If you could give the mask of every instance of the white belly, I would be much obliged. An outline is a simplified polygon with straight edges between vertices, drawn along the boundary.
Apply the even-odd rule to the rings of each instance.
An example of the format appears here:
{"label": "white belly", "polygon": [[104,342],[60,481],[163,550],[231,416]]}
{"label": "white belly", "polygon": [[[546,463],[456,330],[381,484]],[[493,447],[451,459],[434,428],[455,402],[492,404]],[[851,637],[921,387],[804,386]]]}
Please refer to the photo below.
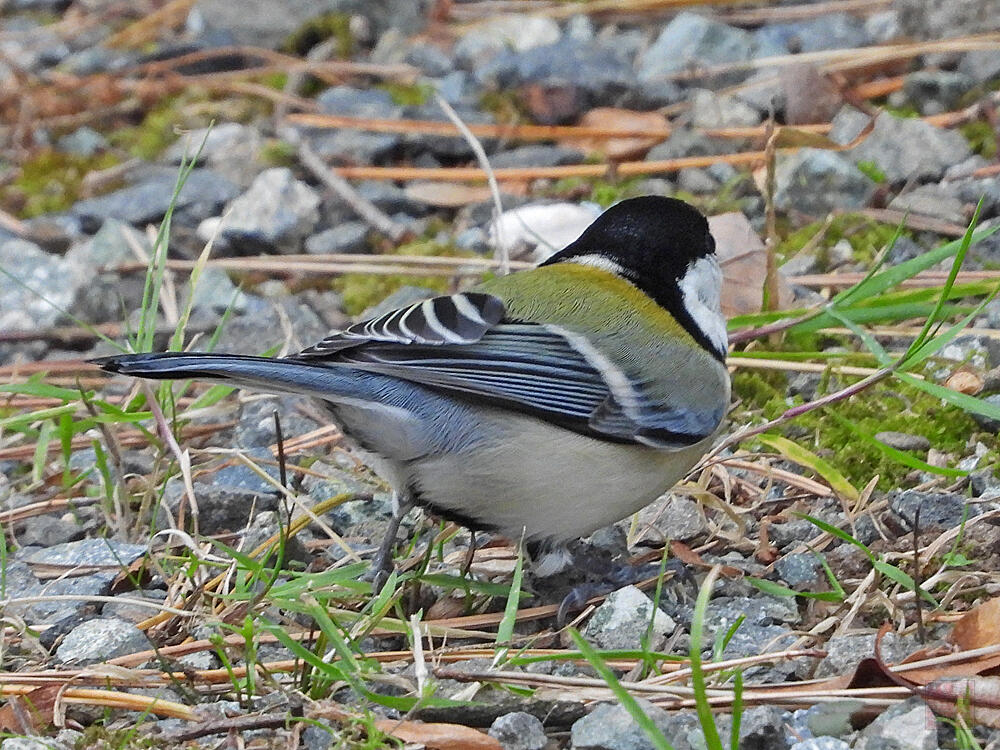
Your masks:
{"label": "white belly", "polygon": [[507,438],[479,448],[471,455],[430,456],[408,466],[422,500],[474,519],[515,539],[525,533],[525,539],[562,541],[580,537],[635,513],[671,488],[704,453],[711,439],[677,451],[656,450],[642,446],[605,443],[531,419],[517,417],[508,427]]}

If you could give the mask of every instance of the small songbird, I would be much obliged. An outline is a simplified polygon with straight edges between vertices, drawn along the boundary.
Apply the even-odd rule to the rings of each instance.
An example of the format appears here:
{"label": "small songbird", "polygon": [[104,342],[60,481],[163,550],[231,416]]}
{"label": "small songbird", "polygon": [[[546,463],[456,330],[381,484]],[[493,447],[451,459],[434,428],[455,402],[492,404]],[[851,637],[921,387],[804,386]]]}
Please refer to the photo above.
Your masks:
{"label": "small songbird", "polygon": [[415,504],[474,530],[494,530],[546,553],[536,564],[536,574],[551,575],[569,562],[563,544],[633,514],[672,487],[706,451],[727,410],[730,388],[726,367],[727,333],[720,307],[721,273],[706,219],[687,203],[666,197],[648,196],[621,201],[599,216],[579,238],[535,268],[486,281],[466,292],[433,298],[351,326],[294,355],[281,358],[176,352],[112,356],[95,360],[105,371],[152,379],[194,378],[267,391],[300,394],[318,398],[395,492],[396,512],[375,563],[376,571],[389,569],[400,518]]}

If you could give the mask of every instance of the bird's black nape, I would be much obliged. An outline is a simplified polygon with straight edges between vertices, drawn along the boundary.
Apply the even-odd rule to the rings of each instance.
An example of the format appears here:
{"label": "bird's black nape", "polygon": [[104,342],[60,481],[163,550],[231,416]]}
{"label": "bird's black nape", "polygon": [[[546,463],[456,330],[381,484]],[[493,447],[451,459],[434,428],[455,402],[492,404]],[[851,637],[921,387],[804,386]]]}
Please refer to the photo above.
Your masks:
{"label": "bird's black nape", "polygon": [[606,210],[572,243],[549,258],[545,264],[587,256],[598,256],[616,264],[627,278],[656,299],[656,289],[662,285],[674,285],[687,271],[690,265],[701,258],[714,253],[715,245],[704,216],[696,209],[682,200],[660,196],[645,196],[624,200]]}

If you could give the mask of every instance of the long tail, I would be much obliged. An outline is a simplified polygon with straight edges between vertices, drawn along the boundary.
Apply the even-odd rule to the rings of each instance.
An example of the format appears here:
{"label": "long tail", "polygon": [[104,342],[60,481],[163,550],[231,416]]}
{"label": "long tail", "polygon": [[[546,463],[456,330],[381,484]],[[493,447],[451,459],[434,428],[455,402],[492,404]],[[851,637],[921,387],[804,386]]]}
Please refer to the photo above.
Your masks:
{"label": "long tail", "polygon": [[118,355],[89,360],[105,371],[149,379],[192,379],[220,382],[267,391],[309,394],[320,396],[351,389],[348,382],[351,378],[340,369],[313,362],[291,359],[282,359],[226,354],[165,352],[161,353]]}

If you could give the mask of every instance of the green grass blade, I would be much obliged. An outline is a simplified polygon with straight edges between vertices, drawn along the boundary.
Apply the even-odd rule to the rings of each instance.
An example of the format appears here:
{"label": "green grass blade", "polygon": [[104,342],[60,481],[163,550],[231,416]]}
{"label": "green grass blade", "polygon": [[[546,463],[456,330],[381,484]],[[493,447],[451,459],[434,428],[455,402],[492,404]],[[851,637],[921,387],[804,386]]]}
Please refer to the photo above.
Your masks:
{"label": "green grass blade", "polygon": [[841,496],[855,502],[861,495],[843,474],[825,460],[796,443],[781,436],[765,434],[757,437],[761,442],[776,450],[792,462],[810,469],[822,478]]}
{"label": "green grass blade", "polygon": [[937,467],[923,461],[907,452],[895,448],[868,434],[856,425],[833,410],[828,410],[829,414],[861,440],[875,448],[893,460],[912,469],[949,477],[961,477],[969,475],[966,471],[944,467]]}
{"label": "green grass blade", "polygon": [[[523,572],[523,544],[518,546],[518,553],[514,572],[506,602],[503,616],[498,627],[496,640],[496,644],[506,644],[512,640],[518,612]],[[493,663],[495,667],[507,656],[508,648],[498,646]]]}
{"label": "green grass blade", "polygon": [[904,382],[929,394],[935,396],[952,405],[971,413],[979,414],[992,419],[1000,420],[1000,407],[982,399],[952,390],[944,386],[915,377],[907,373],[898,372],[894,375]]}
{"label": "green grass blade", "polygon": [[707,683],[702,664],[702,646],[704,635],[704,624],[709,602],[720,567],[715,565],[706,577],[700,588],[693,612],[689,643],[689,659],[696,710],[708,750],[723,750],[722,744],[707,695]]}

